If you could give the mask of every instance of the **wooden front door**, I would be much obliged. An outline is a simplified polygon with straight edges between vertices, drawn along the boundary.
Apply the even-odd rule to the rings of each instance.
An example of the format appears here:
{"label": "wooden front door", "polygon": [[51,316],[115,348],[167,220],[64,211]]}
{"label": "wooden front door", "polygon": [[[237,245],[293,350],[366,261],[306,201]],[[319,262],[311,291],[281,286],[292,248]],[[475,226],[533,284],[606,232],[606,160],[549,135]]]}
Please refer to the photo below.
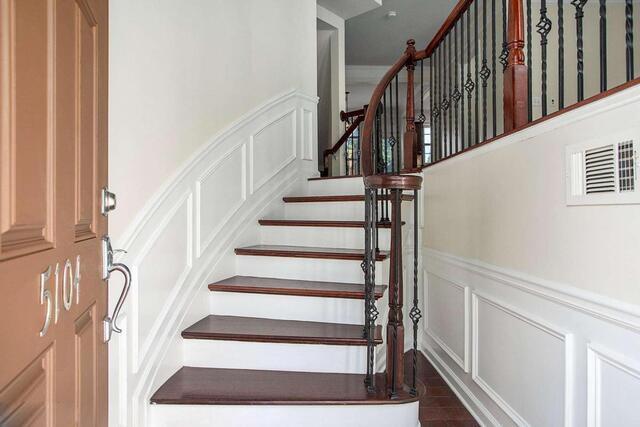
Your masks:
{"label": "wooden front door", "polygon": [[101,279],[101,238],[107,231],[107,220],[101,214],[101,188],[107,184],[107,140],[108,0],[0,0],[0,426],[107,426],[107,345],[103,341],[102,319],[107,313],[107,283]]}

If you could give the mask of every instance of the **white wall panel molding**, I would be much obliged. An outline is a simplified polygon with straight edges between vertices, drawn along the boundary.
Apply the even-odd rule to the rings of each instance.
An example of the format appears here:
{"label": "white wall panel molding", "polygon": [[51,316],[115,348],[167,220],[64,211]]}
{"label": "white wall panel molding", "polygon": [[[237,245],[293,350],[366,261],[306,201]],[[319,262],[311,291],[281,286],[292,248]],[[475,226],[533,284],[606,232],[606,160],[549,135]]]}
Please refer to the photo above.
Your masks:
{"label": "white wall panel molding", "polygon": [[614,352],[595,343],[589,343],[587,348],[588,368],[587,380],[588,386],[588,427],[600,427],[614,425],[640,425],[640,420],[637,405],[640,394],[640,361]]}
{"label": "white wall panel molding", "polygon": [[[567,285],[550,282],[481,262],[423,248],[426,327],[421,337],[423,351],[445,379],[484,425],[574,426],[637,425],[640,421],[633,401],[640,393],[640,331],[636,307],[579,291]],[[435,306],[443,312],[450,312],[450,324],[462,324],[467,316],[470,329],[470,373],[451,355],[452,341],[439,331],[435,334],[429,310]],[[454,292],[434,292],[434,288],[457,289],[467,288],[471,298],[464,313],[460,312],[461,298],[453,298]]]}
{"label": "white wall panel molding", "polygon": [[[126,426],[144,426],[149,397],[156,387],[183,363],[179,331],[196,317],[208,314],[207,283],[234,272],[233,248],[258,239],[258,219],[282,208],[281,196],[300,191],[301,183],[317,167],[312,161],[303,159],[304,145],[311,145],[314,153],[316,140],[308,130],[315,127],[315,98],[292,91],[273,99],[243,118],[215,137],[184,166],[181,171],[170,179],[135,220],[131,228],[114,246],[126,249],[130,252],[120,258],[131,267],[134,278],[130,299],[125,306],[126,324],[121,320],[127,334],[114,336],[114,349],[126,349],[127,359],[115,358],[110,370],[110,388],[118,396],[125,396],[110,418]],[[280,154],[271,161],[261,156],[259,172],[251,171],[250,146],[252,142],[262,150],[268,148]],[[117,296],[120,287],[115,283],[110,289],[112,303]],[[255,178],[257,184],[250,193],[251,177]]]}
{"label": "white wall panel molding", "polygon": [[[469,287],[444,278],[436,274],[425,272],[425,316],[424,327],[426,332],[465,372],[469,372],[469,318],[470,314],[469,305]],[[459,347],[457,351],[451,347]]]}
{"label": "white wall panel molding", "polygon": [[423,252],[431,259],[439,260],[451,265],[455,265],[483,276],[488,279],[520,290],[548,300],[599,318],[640,333],[640,307],[564,284],[530,276],[524,273],[491,265],[478,260],[474,260],[445,253],[429,248],[423,248]]}
{"label": "white wall panel molding", "polygon": [[[559,425],[560,421],[566,426],[571,426],[573,373],[572,362],[572,336],[545,322],[477,291],[472,293],[472,380],[520,426],[539,425]],[[481,329],[485,323],[481,319],[480,311],[482,304],[495,313],[487,318],[487,331],[481,336]],[[484,347],[489,354],[484,357],[487,369],[493,374],[493,378],[483,378],[480,361]],[[529,419],[512,402],[530,411],[530,416],[544,416],[536,421]],[[503,348],[499,348],[500,343],[508,343],[512,347]],[[538,395],[538,408],[533,408],[536,394]],[[553,407],[558,401],[559,396],[564,404]],[[543,396],[539,394],[540,390],[546,390]],[[526,396],[529,390],[533,396]],[[505,391],[501,392],[495,388],[500,388]],[[504,316],[498,322],[498,316]]]}

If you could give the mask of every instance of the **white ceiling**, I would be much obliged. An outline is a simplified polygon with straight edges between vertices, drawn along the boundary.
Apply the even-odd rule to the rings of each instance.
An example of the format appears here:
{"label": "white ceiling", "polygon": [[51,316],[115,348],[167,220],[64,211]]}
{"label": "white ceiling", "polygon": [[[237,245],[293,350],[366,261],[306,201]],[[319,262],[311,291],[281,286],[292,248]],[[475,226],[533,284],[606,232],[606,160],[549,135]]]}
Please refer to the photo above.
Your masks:
{"label": "white ceiling", "polygon": [[317,4],[329,10],[344,19],[348,19],[366,12],[378,7],[382,4],[382,0],[317,0]]}
{"label": "white ceiling", "polygon": [[[431,40],[457,2],[456,0],[383,0],[382,6],[360,15],[347,20],[346,25],[346,65],[390,65],[400,56],[406,46],[406,40],[412,38],[416,40],[416,49],[423,49]],[[392,18],[387,17],[387,13],[393,10],[397,12],[397,16]],[[349,0],[323,0],[327,2],[349,2]]]}

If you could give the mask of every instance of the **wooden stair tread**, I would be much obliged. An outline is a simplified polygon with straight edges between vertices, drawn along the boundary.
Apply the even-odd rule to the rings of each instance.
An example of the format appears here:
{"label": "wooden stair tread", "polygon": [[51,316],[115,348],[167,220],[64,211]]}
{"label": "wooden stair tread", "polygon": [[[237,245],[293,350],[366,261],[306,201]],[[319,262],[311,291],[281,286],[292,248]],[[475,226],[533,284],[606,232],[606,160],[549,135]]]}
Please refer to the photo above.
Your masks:
{"label": "wooden stair tread", "polygon": [[308,178],[308,181],[330,180],[337,179],[343,179],[356,178],[363,179],[362,175],[346,175],[342,176],[331,176],[321,177],[323,176],[317,177],[312,177]]}
{"label": "wooden stair tread", "polygon": [[[337,298],[364,299],[364,285],[360,284],[333,282],[311,281],[284,279],[244,276],[234,276],[209,285],[210,291],[270,294],[300,296],[329,297]],[[375,286],[375,299],[381,298],[387,286]]]}
{"label": "wooden stair tread", "polygon": [[[368,393],[364,384],[364,374],[323,373],[251,370],[186,367],[182,367],[159,388],[150,399],[153,404],[199,404],[222,405],[291,405],[398,404],[417,401],[421,393],[414,397],[403,389],[394,400],[389,399],[385,389],[385,374],[376,374],[376,393]],[[425,388],[421,385],[419,392]]]}
{"label": "wooden stair tread", "polygon": [[[255,245],[235,249],[236,255],[266,256],[304,258],[337,259],[342,260],[363,260],[364,255],[364,251],[360,249],[331,248],[278,245]],[[384,251],[379,251],[376,256],[376,261],[384,261],[388,256],[388,252]]]}
{"label": "wooden stair tread", "polygon": [[[356,195],[318,195],[296,196],[286,196],[282,198],[285,203],[306,203],[329,202],[355,202],[364,201],[364,194],[358,194]],[[412,201],[414,195],[402,194],[402,201]],[[378,200],[388,200],[389,196],[378,196]]]}
{"label": "wooden stair tread", "polygon": [[[263,226],[286,226],[309,227],[326,227],[349,228],[364,228],[364,221],[334,220],[305,220],[283,219],[260,219],[259,224]],[[391,221],[387,222],[378,222],[378,228],[391,228]]]}
{"label": "wooden stair tread", "polygon": [[[308,344],[346,345],[366,345],[367,341],[363,336],[363,325],[316,322],[231,316],[209,315],[189,327],[182,332],[182,337],[188,339],[198,339],[261,342]],[[377,345],[382,342],[380,325],[377,325],[374,341]]]}

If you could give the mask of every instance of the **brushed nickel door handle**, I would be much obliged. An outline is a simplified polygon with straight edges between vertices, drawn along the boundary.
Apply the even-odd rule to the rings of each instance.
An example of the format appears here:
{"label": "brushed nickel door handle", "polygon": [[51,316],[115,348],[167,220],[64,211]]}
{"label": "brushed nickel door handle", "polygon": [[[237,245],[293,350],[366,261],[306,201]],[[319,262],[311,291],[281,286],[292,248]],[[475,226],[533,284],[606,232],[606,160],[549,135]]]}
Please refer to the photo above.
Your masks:
{"label": "brushed nickel door handle", "polygon": [[108,280],[113,272],[118,272],[122,274],[124,278],[124,286],[111,316],[107,315],[103,320],[104,334],[104,343],[109,342],[113,333],[121,333],[122,329],[117,326],[118,317],[130,290],[131,282],[131,274],[129,268],[124,263],[113,263],[113,254],[117,252],[127,252],[123,250],[113,250],[108,236],[103,236],[103,256],[104,260],[103,273],[103,279]]}

